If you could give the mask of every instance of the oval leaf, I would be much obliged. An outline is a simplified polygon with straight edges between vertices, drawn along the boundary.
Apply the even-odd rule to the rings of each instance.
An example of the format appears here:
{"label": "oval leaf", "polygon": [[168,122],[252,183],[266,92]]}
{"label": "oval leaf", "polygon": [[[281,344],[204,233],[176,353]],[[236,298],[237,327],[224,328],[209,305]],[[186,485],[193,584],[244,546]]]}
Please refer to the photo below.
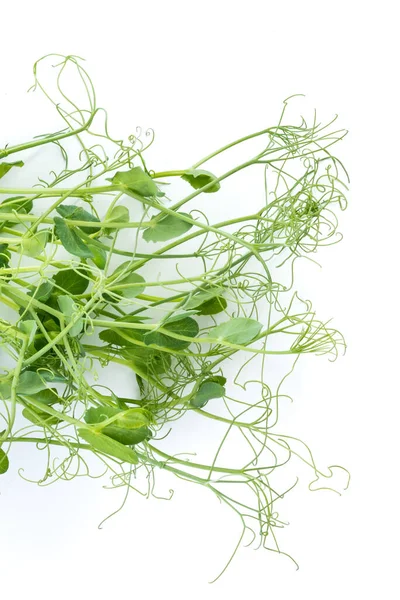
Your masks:
{"label": "oval leaf", "polygon": [[89,284],[90,280],[82,275],[83,271],[72,269],[68,269],[64,270],[61,270],[53,276],[53,278],[57,286],[61,288],[66,292],[71,295],[76,295],[83,294],[86,290]]}
{"label": "oval leaf", "polygon": [[138,464],[138,456],[134,450],[122,444],[108,436],[101,433],[97,433],[88,429],[83,429],[83,428],[78,430],[78,435],[87,442],[89,443],[93,451],[97,451],[104,454],[117,458],[122,461],[132,464]]}
{"label": "oval leaf", "polygon": [[262,324],[256,320],[247,318],[234,318],[225,322],[210,330],[209,336],[219,341],[226,341],[235,344],[245,344],[253,340],[258,335],[262,328]]}
{"label": "oval leaf", "polygon": [[193,407],[200,408],[204,407],[210,399],[219,398],[225,396],[226,391],[224,387],[218,383],[212,380],[205,380],[200,386],[195,396],[191,398],[190,403]]}
{"label": "oval leaf", "polygon": [[[179,237],[191,229],[193,225],[181,219],[177,216],[171,215],[166,215],[166,216],[156,221],[154,227],[149,227],[143,231],[143,239],[148,242],[162,242]],[[191,217],[187,213],[177,212],[176,215],[182,215],[186,217]]]}
{"label": "oval leaf", "polygon": [[2,449],[0,447],[0,475],[5,473],[8,471],[9,467],[9,461],[8,457]]}
{"label": "oval leaf", "polygon": [[69,227],[61,217],[54,217],[55,228],[55,232],[65,249],[71,254],[83,258],[89,258],[93,257],[92,251],[87,246],[79,237],[72,227]]}
{"label": "oval leaf", "polygon": [[117,185],[125,191],[131,191],[145,197],[156,196],[158,195],[158,189],[152,178],[140,167],[135,167],[127,171],[121,171],[116,173],[110,181],[115,185]]}
{"label": "oval leaf", "polygon": [[[179,350],[187,348],[191,342],[170,337],[168,334],[158,331],[152,331],[144,335],[144,340],[147,345],[155,344],[164,348]],[[163,324],[163,329],[172,333],[189,337],[195,338],[199,331],[199,327],[196,321],[190,317],[182,318],[184,319]]]}
{"label": "oval leaf", "polygon": [[[59,214],[66,219],[76,221],[99,222],[99,219],[94,215],[85,210],[81,207],[73,205],[59,205],[56,209]],[[88,234],[97,233],[100,229],[100,227],[90,226],[78,226]]]}
{"label": "oval leaf", "polygon": [[203,191],[206,193],[210,193],[217,192],[220,188],[220,183],[215,179],[217,179],[215,175],[208,171],[199,169],[191,169],[187,171],[180,177],[187,182],[195,189],[200,189],[205,186],[211,184],[209,188]]}
{"label": "oval leaf", "polygon": [[[124,278],[123,276],[116,281],[112,283],[108,290],[126,298],[133,298],[143,293],[145,289],[145,281],[142,276],[134,272],[130,272]],[[113,280],[116,275],[123,275],[124,271],[127,271],[131,261],[127,261],[118,266],[112,275]]]}

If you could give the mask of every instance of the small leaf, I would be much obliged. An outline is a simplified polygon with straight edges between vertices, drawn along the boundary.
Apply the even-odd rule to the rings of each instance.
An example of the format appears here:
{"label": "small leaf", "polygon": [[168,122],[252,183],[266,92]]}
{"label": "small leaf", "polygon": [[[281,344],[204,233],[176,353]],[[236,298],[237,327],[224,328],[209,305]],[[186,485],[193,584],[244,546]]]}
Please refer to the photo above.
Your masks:
{"label": "small leaf", "polygon": [[[166,216],[156,221],[153,227],[146,228],[143,232],[143,239],[148,242],[163,242],[181,236],[191,229],[193,225],[173,215],[166,215]],[[190,217],[189,214],[182,212],[177,212],[176,215],[182,215],[186,217]]]}
{"label": "small leaf", "polygon": [[65,269],[57,272],[53,277],[56,284],[66,292],[71,295],[78,295],[83,294],[86,290],[89,284],[89,278],[82,275],[85,272],[83,270],[75,269]]}
{"label": "small leaf", "polygon": [[[73,205],[59,205],[56,209],[59,214],[66,219],[70,220],[94,222],[95,221],[99,222],[99,220],[96,216],[92,214],[80,207]],[[83,226],[79,226],[81,230],[89,234],[95,233],[99,231],[101,227],[88,226],[90,227]]]}
{"label": "small leaf", "polygon": [[121,414],[113,424],[117,426],[126,429],[137,429],[141,427],[149,425],[149,417],[147,412],[140,408],[133,408],[122,412]]}
{"label": "small leaf", "polygon": [[[170,337],[166,334],[159,331],[152,331],[144,335],[144,340],[147,345],[153,344],[170,349],[180,350],[188,347],[191,342]],[[186,317],[181,320],[163,324],[163,329],[176,334],[195,338],[199,331],[198,323],[190,317]]]}
{"label": "small leaf", "polygon": [[138,456],[134,450],[101,433],[97,433],[88,429],[83,429],[83,428],[78,430],[78,435],[91,445],[93,450],[95,450],[107,455],[112,456],[130,464],[138,464]]}
{"label": "small leaf", "polygon": [[17,162],[9,163],[0,163],[0,179],[4,176],[14,167],[23,167],[24,165],[23,161],[15,161]]}
{"label": "small leaf", "polygon": [[55,232],[64,247],[70,254],[84,258],[89,258],[93,257],[93,253],[81,239],[74,230],[74,229],[68,226],[62,218],[58,217],[54,217],[55,228]]}
{"label": "small leaf", "polygon": [[[19,376],[16,388],[16,393],[22,395],[31,395],[47,388],[46,383],[36,372],[32,371],[25,371]],[[11,381],[5,382],[7,383],[0,384],[0,395],[5,399],[10,398],[11,394]]]}
{"label": "small leaf", "polygon": [[50,296],[53,290],[54,284],[52,281],[47,281],[42,283],[39,287],[29,292],[28,291],[28,295],[32,297],[39,302],[46,303]]}
{"label": "small leaf", "polygon": [[128,269],[131,264],[131,261],[126,261],[117,267],[117,268],[111,276],[114,280],[116,275],[122,275],[126,271],[128,274],[124,277],[120,278],[112,283],[108,290],[113,292],[126,298],[133,298],[143,293],[145,289],[145,281],[142,276],[134,272],[129,273]]}
{"label": "small leaf", "polygon": [[204,190],[205,193],[210,193],[217,192],[220,188],[220,183],[216,181],[217,177],[210,172],[206,170],[196,169],[191,169],[186,171],[181,177],[187,182],[195,189],[200,189],[206,185],[210,184],[214,182],[207,190]]}
{"label": "small leaf", "polygon": [[10,254],[10,252],[6,249],[8,248],[8,244],[0,243],[0,268],[7,268],[9,264]]}
{"label": "small leaf", "polygon": [[221,287],[217,287],[206,290],[201,290],[192,296],[184,305],[184,309],[194,309],[200,306],[210,300],[218,296],[222,295],[226,288]]}
{"label": "small leaf", "polygon": [[106,420],[116,415],[121,412],[121,409],[107,406],[102,406],[98,407],[93,407],[88,409],[85,413],[83,418],[87,424],[96,424]]}
{"label": "small leaf", "polygon": [[235,344],[245,344],[251,341],[258,335],[262,328],[262,324],[253,319],[245,318],[234,318],[219,325],[211,329],[208,336],[214,338],[219,341],[226,341]]}
{"label": "small leaf", "polygon": [[100,247],[93,245],[89,243],[88,246],[91,251],[93,256],[92,256],[90,260],[92,260],[95,265],[100,269],[102,270],[105,268],[107,260],[107,255],[104,249]]}
{"label": "small leaf", "polygon": [[[28,199],[23,196],[16,196],[5,199],[0,205],[0,218],[2,213],[13,213],[13,212],[25,214],[31,212],[33,204],[32,200]],[[12,221],[4,221],[0,223],[0,232],[5,226],[9,227],[13,227],[18,224]]]}
{"label": "small leaf", "polygon": [[212,315],[220,313],[224,311],[227,307],[227,303],[226,299],[220,296],[211,299],[202,304],[198,308],[198,314],[203,316],[208,315]]}
{"label": "small leaf", "polygon": [[127,445],[134,445],[140,443],[145,440],[149,439],[152,435],[150,429],[146,426],[141,427],[136,429],[124,429],[110,425],[105,427],[102,431],[102,433],[122,444]]}
{"label": "small leaf", "polygon": [[33,399],[43,404],[48,406],[54,404],[59,403],[61,400],[58,395],[57,388],[47,388],[42,390],[35,394],[29,394],[28,397]]}
{"label": "small leaf", "polygon": [[37,323],[33,320],[27,320],[20,322],[19,327],[19,328],[24,334],[28,336],[28,340],[27,347],[29,347],[33,341],[37,328]]}
{"label": "small leaf", "polygon": [[108,179],[115,185],[117,185],[124,190],[129,190],[144,197],[153,197],[158,195],[158,189],[152,178],[140,167],[135,167],[127,171],[121,171],[116,173],[112,179]]}
{"label": "small leaf", "polygon": [[22,415],[28,420],[34,424],[40,426],[51,425],[55,425],[61,422],[58,418],[43,411],[36,410],[32,408],[26,408],[22,410]]}
{"label": "small leaf", "polygon": [[127,207],[119,205],[112,208],[111,212],[107,213],[105,217],[105,221],[107,222],[107,226],[105,230],[107,234],[114,228],[112,223],[128,223],[130,218],[129,211]]}
{"label": "small leaf", "polygon": [[24,254],[31,257],[36,257],[42,254],[49,239],[49,230],[45,229],[38,232],[34,235],[30,237],[22,238],[21,243]]}
{"label": "small leaf", "polygon": [[211,379],[203,382],[200,386],[195,396],[191,398],[190,403],[193,407],[200,408],[204,407],[210,399],[219,398],[225,396],[226,391],[224,387]]}
{"label": "small leaf", "polygon": [[9,467],[9,461],[8,457],[2,449],[0,447],[0,475],[3,474],[4,474],[8,471]]}
{"label": "small leaf", "polygon": [[[79,307],[73,300],[70,296],[62,295],[57,298],[58,304],[63,314],[65,315],[67,324],[74,318],[79,311]],[[81,317],[72,327],[68,332],[71,337],[75,337],[82,331],[83,327],[83,320]]]}

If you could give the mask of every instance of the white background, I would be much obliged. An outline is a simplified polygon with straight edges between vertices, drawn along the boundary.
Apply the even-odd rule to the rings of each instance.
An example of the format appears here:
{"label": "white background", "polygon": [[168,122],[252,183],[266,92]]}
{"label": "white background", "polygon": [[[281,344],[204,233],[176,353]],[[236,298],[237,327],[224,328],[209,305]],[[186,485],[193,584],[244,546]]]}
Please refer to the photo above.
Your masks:
{"label": "white background", "polygon": [[39,100],[24,96],[32,81],[31,66],[43,54],[54,52],[84,56],[96,86],[100,104],[107,107],[116,133],[129,134],[139,125],[156,129],[155,169],[180,168],[226,142],[275,123],[283,99],[294,92],[307,94],[301,107],[318,108],[323,118],[339,113],[341,125],[351,131],[339,151],[351,176],[350,207],[341,220],[344,242],[322,254],[322,268],[308,266],[299,284],[322,313],[344,332],[348,346],[347,354],[332,365],[322,357],[300,362],[295,404],[288,419],[292,430],[311,444],[322,464],[345,464],[353,475],[350,489],[341,497],[327,493],[309,493],[303,484],[285,503],[285,514],[292,525],[284,532],[284,546],[301,564],[298,572],[286,558],[242,547],[227,575],[213,585],[207,584],[223,565],[238,535],[237,522],[214,499],[197,487],[167,479],[164,488],[174,487],[175,495],[171,503],[132,497],[124,511],[98,531],[97,525],[120,501],[115,492],[102,491],[101,482],[79,480],[42,489],[21,481],[15,471],[0,480],[0,583],[3,596],[10,598],[135,598],[145,594],[149,598],[255,598],[380,598],[399,598],[397,570],[399,528],[397,484],[398,475],[399,357],[398,281],[399,163],[398,21],[395,15],[396,2],[307,1],[185,2],[174,1],[50,2],[39,1],[7,3],[1,8],[0,146],[46,130],[46,111],[34,113]]}

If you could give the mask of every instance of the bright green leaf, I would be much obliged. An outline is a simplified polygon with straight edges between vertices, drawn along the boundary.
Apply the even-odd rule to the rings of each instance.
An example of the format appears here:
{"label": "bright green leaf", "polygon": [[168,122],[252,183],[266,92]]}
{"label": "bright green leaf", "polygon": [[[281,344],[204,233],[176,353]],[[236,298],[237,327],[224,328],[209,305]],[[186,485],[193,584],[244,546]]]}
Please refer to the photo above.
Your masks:
{"label": "bright green leaf", "polygon": [[120,205],[112,208],[111,212],[107,213],[105,217],[105,221],[107,222],[107,226],[105,230],[107,234],[113,229],[113,223],[128,223],[130,218],[129,211],[127,207]]}
{"label": "bright green leaf", "polygon": [[8,244],[0,243],[0,268],[7,268],[9,264],[10,256],[10,252],[6,249],[8,248]]}
{"label": "bright green leaf", "polygon": [[54,287],[54,283],[51,281],[44,281],[39,287],[27,293],[32,297],[39,302],[46,303],[48,299],[49,299]]}
{"label": "bright green leaf", "polygon": [[[70,296],[62,295],[63,296],[58,296],[57,300],[61,311],[65,315],[67,324],[75,317],[79,310],[79,307],[73,300]],[[69,335],[72,337],[76,337],[83,329],[83,320],[81,317],[72,327],[69,331]]]}
{"label": "bright green leaf", "polygon": [[198,315],[212,315],[220,313],[224,311],[227,307],[227,303],[226,299],[220,296],[211,299],[202,304],[198,308]]}
{"label": "bright green leaf", "polygon": [[37,323],[33,320],[25,320],[19,323],[19,329],[28,337],[28,341],[27,346],[29,347],[33,341],[37,328]]}
{"label": "bright green leaf", "polygon": [[95,265],[100,269],[102,270],[105,268],[107,260],[107,255],[104,249],[96,245],[90,244],[89,242],[88,246],[91,251],[93,256],[92,256],[90,260],[92,260]]}
{"label": "bright green leaf", "polygon": [[[148,242],[162,242],[170,240],[180,236],[184,234],[191,229],[193,225],[181,219],[177,216],[171,215],[166,215],[166,216],[156,221],[153,227],[146,228],[143,232],[143,239]],[[176,215],[180,215],[191,218],[187,213],[181,212],[177,212]]]}
{"label": "bright green leaf", "polygon": [[26,408],[22,410],[22,415],[28,420],[34,424],[39,426],[50,425],[55,425],[60,422],[60,419],[43,411],[41,411],[31,408]]}
{"label": "bright green leaf", "polygon": [[30,237],[25,237],[21,239],[21,243],[24,254],[31,257],[35,257],[40,255],[44,250],[47,243],[49,239],[49,230],[41,230],[34,235]]}
{"label": "bright green leaf", "polygon": [[140,167],[135,167],[127,171],[121,171],[116,173],[112,179],[108,179],[115,185],[118,185],[123,191],[131,191],[145,197],[153,197],[158,195],[158,189],[152,178]]}
{"label": "bright green leaf", "polygon": [[23,167],[24,165],[23,161],[15,161],[17,162],[9,163],[0,163],[0,179],[4,176],[14,167]]}
{"label": "bright green leaf", "polygon": [[[145,289],[145,281],[142,276],[134,272],[129,273],[129,267],[132,263],[130,261],[126,261],[117,267],[117,268],[112,275],[113,281],[112,285],[108,287],[108,291],[111,291],[126,298],[133,298],[143,293]],[[122,277],[115,281],[114,280],[116,275],[122,275]],[[123,276],[125,270],[129,274]]]}
{"label": "bright green leaf", "polygon": [[204,190],[205,193],[210,193],[217,192],[220,188],[220,183],[215,179],[217,179],[215,175],[208,171],[199,169],[189,169],[182,175],[182,179],[186,181],[195,189],[200,189],[206,185],[210,184],[214,182],[207,190]]}
{"label": "bright green leaf", "polygon": [[0,448],[0,475],[3,474],[4,474],[8,471],[9,467],[9,461],[8,457],[4,451]]}
{"label": "bright green leaf", "polygon": [[208,336],[217,339],[215,340],[229,342],[235,344],[245,344],[251,341],[258,335],[262,328],[262,324],[253,319],[238,317],[240,318],[234,318],[221,324],[216,327],[211,329]]}
{"label": "bright green leaf", "polygon": [[86,429],[80,428],[82,429],[78,429],[78,435],[91,445],[93,450],[98,451],[104,454],[115,457],[122,461],[132,464],[138,464],[138,456],[134,450],[103,434]]}
{"label": "bright green leaf", "polygon": [[222,295],[226,288],[221,287],[217,287],[206,290],[201,290],[192,296],[184,305],[184,309],[194,309],[202,305],[208,301],[216,297]]}

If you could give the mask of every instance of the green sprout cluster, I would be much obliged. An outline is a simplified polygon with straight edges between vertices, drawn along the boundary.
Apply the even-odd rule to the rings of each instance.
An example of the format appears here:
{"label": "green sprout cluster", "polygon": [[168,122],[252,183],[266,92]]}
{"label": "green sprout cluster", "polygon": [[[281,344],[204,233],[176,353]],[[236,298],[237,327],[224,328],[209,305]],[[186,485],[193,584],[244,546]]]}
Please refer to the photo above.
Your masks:
{"label": "green sprout cluster", "polygon": [[[111,478],[112,486],[135,490],[144,495],[155,494],[155,473],[159,468],[209,489],[238,515],[242,526],[236,552],[246,533],[265,547],[280,552],[275,530],[285,526],[276,510],[276,502],[289,490],[277,491],[277,472],[294,457],[309,465],[316,483],[333,474],[320,472],[307,445],[277,430],[280,403],[288,398],[281,389],[288,372],[274,385],[267,375],[269,360],[292,360],[289,373],[301,354],[327,354],[332,360],[346,346],[340,333],[318,318],[309,301],[301,299],[293,288],[295,259],[314,255],[319,246],[332,245],[339,240],[337,213],[346,207],[346,170],[330,150],[347,134],[330,123],[300,119],[298,125],[285,124],[287,100],[276,125],[229,143],[189,167],[174,171],[152,172],[144,158],[155,137],[151,131],[130,137],[126,142],[110,136],[106,111],[98,107],[93,83],[78,57],[50,55],[34,64],[35,88],[43,91],[63,122],[63,130],[0,150],[0,178],[18,176],[31,149],[52,144],[55,162],[62,167],[50,171],[48,182],[40,178],[29,188],[0,186],[0,362],[0,475],[8,470],[14,444],[27,443],[45,458],[41,485],[92,473],[100,463]],[[232,218],[212,220],[202,211],[203,194],[218,194],[228,179],[246,170],[259,177],[265,192],[257,212]],[[163,439],[176,436],[175,422],[190,415],[190,423],[201,430],[207,421],[217,422],[222,433],[211,460],[198,464],[181,448],[179,452],[168,453]],[[222,174],[207,170],[215,158],[251,141],[259,142],[260,150]],[[133,373],[138,385],[122,398],[111,385],[116,365]],[[42,84],[41,72],[50,62],[56,61],[53,93]],[[83,99],[79,105],[66,92],[71,76],[78,77]],[[188,194],[178,200],[168,197],[169,184],[178,178]],[[108,373],[107,386],[97,383],[98,374]],[[230,442],[237,451],[228,452]]]}

